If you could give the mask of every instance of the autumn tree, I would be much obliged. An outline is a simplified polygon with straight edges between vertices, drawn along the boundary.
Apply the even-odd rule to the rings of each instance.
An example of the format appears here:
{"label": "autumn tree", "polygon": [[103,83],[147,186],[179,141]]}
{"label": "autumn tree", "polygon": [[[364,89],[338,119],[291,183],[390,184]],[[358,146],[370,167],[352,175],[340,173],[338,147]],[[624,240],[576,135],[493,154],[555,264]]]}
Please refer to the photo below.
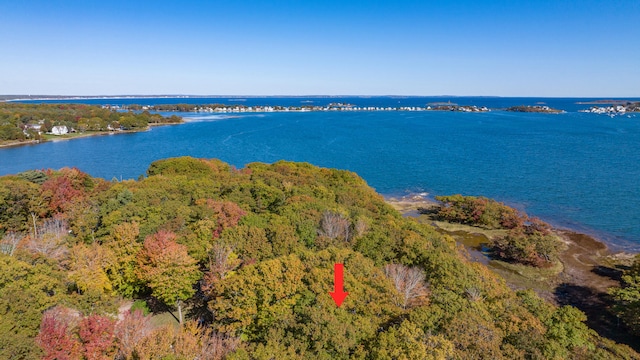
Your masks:
{"label": "autumn tree", "polygon": [[41,217],[47,215],[47,208],[45,200],[41,197],[39,185],[17,177],[0,177],[0,232],[5,232],[9,231],[18,232],[22,232],[33,231],[33,220]]}
{"label": "autumn tree", "polygon": [[86,360],[107,360],[112,359],[116,349],[114,331],[115,321],[108,317],[94,314],[82,319],[79,324],[78,334],[82,344],[83,350],[83,354]]}
{"label": "autumn tree", "polygon": [[209,306],[216,318],[218,329],[233,335],[244,333],[250,338],[262,336],[261,332],[280,321],[288,321],[292,320],[291,308],[298,299],[304,273],[304,266],[296,256],[288,256],[282,258],[262,262],[258,264],[245,267],[236,275],[221,281],[217,292],[218,296],[209,302]]}
{"label": "autumn tree", "polygon": [[82,359],[82,346],[80,342],[64,320],[57,317],[55,312],[47,312],[43,317],[39,333],[36,339],[37,344],[41,347],[44,353],[43,360],[78,360]]}
{"label": "autumn tree", "polygon": [[126,359],[133,358],[136,351],[140,346],[144,338],[150,334],[152,330],[152,325],[150,321],[150,316],[145,316],[141,310],[136,310],[127,312],[122,319],[115,325],[114,334],[118,344],[119,354],[121,357]]}
{"label": "autumn tree", "polygon": [[320,224],[320,228],[318,231],[319,235],[327,237],[331,239],[335,239],[340,238],[346,241],[350,240],[350,221],[341,214],[337,212],[329,211],[324,211]]}
{"label": "autumn tree", "polygon": [[226,356],[237,348],[239,344],[239,339],[235,337],[231,337],[214,332],[211,328],[200,326],[194,321],[188,321],[176,334],[173,343],[172,349],[178,358],[210,360],[224,360]]}
{"label": "autumn tree", "polygon": [[79,244],[75,246],[70,250],[69,277],[76,285],[79,291],[83,293],[88,293],[94,296],[100,296],[111,292],[112,286],[105,271],[108,261],[107,255],[105,249],[94,242],[92,245]]}
{"label": "autumn tree", "polygon": [[253,259],[258,260],[268,259],[273,257],[273,246],[269,241],[266,230],[261,227],[245,225],[237,225],[239,226],[225,230],[221,236],[221,242],[234,249],[235,254],[236,253],[245,260]]}
{"label": "autumn tree", "polygon": [[68,254],[67,239],[69,234],[67,225],[65,221],[59,218],[51,218],[49,219],[45,219],[42,224],[37,230],[34,229],[35,235],[30,237],[25,246],[26,249],[35,255],[41,256],[60,261],[66,258]]}
{"label": "autumn tree", "polygon": [[216,220],[217,226],[213,234],[215,238],[219,237],[222,231],[226,229],[237,225],[240,220],[247,213],[235,203],[228,201],[215,201],[211,199],[206,199],[206,206],[213,211]]}
{"label": "autumn tree", "polygon": [[385,275],[393,282],[396,289],[400,295],[399,305],[406,309],[406,308],[416,306],[426,302],[428,294],[428,288],[425,279],[424,271],[417,267],[409,267],[399,264],[387,264],[384,269]]}
{"label": "autumn tree", "polygon": [[246,211],[241,208],[235,203],[228,201],[217,201],[210,199],[199,199],[194,202],[201,209],[199,209],[201,219],[195,222],[191,226],[193,233],[181,239],[181,243],[187,245],[191,256],[202,262],[206,262],[208,254],[211,250],[216,239],[220,238],[222,232],[237,226],[242,217],[246,215]]}
{"label": "autumn tree", "polygon": [[519,227],[527,220],[526,215],[522,214],[518,211],[494,200],[483,197],[479,197],[455,195],[449,196],[437,196],[436,199],[442,203],[437,212],[437,216],[444,220],[488,228],[489,229],[511,229]]}
{"label": "autumn tree", "polygon": [[65,299],[65,285],[61,274],[45,263],[40,263],[35,266],[4,254],[0,254],[0,358],[33,358],[37,356],[38,348],[33,342],[40,326],[43,312],[61,302]]}
{"label": "autumn tree", "polygon": [[549,232],[541,231],[536,228],[531,227],[520,227],[509,231],[506,235],[498,238],[493,241],[491,246],[494,253],[500,257],[507,260],[534,266],[541,267],[547,265],[556,260],[561,246],[561,242]]}
{"label": "autumn tree", "polygon": [[454,344],[441,335],[435,335],[425,334],[422,329],[409,321],[404,321],[397,327],[391,327],[386,331],[380,332],[371,349],[371,358],[385,360],[411,360],[415,359],[434,360],[440,360],[449,359],[454,357]]}
{"label": "autumn tree", "polygon": [[[359,254],[347,249],[329,248],[319,252],[302,252],[299,257],[292,254],[246,266],[221,281],[217,296],[208,303],[214,315],[214,328],[231,336],[243,335],[255,347],[255,351],[273,356],[278,353],[290,355],[291,351],[312,358],[347,358],[375,335],[378,328],[398,314],[402,310],[394,305],[392,299],[395,292],[391,283],[373,263]],[[333,286],[333,263],[345,263],[345,289],[350,294],[339,309],[329,294]]]}
{"label": "autumn tree", "polygon": [[216,286],[219,281],[225,279],[227,275],[239,266],[242,262],[233,251],[231,247],[219,243],[215,243],[211,251],[209,257],[209,266],[208,270],[204,275],[201,287],[206,294],[215,294]]}
{"label": "autumn tree", "polygon": [[0,241],[0,252],[13,257],[15,251],[20,243],[24,238],[23,234],[12,232],[6,232]]}
{"label": "autumn tree", "polygon": [[200,279],[201,275],[196,261],[188,255],[186,246],[177,243],[175,233],[165,231],[161,231],[146,238],[142,249],[138,255],[139,270],[138,275],[151,288],[153,296],[168,305],[177,307],[180,323],[183,323],[182,302],[195,294],[194,284]]}
{"label": "autumn tree", "polygon": [[106,254],[108,261],[105,267],[105,272],[115,291],[125,297],[130,297],[139,292],[142,286],[139,278],[136,274],[137,264],[137,256],[142,248],[142,243],[138,242],[139,226],[137,222],[124,223],[114,226],[109,235],[103,239],[102,247],[106,250]]}
{"label": "autumn tree", "polygon": [[82,200],[86,195],[88,190],[94,187],[94,180],[88,175],[75,168],[64,168],[57,172],[50,172],[47,174],[49,178],[41,185],[42,196],[48,200],[49,208],[55,213],[61,213],[69,209],[73,203]]}

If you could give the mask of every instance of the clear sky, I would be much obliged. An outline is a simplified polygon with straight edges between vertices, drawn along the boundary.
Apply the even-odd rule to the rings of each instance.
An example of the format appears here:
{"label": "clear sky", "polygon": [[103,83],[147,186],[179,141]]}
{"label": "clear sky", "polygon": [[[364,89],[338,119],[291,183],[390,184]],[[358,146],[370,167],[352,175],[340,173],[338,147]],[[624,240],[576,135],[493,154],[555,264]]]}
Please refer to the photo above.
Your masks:
{"label": "clear sky", "polygon": [[0,94],[114,95],[119,94],[284,95],[461,95],[640,97],[640,0],[426,1],[383,1],[317,0],[255,1],[235,0],[219,1],[111,0],[107,1],[1,0],[0,5]]}

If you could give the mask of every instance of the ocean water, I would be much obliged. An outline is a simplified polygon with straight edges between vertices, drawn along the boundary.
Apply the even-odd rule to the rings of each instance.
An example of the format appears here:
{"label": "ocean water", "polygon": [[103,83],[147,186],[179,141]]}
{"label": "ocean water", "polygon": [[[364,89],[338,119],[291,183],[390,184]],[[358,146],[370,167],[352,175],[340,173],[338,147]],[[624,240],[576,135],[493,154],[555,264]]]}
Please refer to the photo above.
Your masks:
{"label": "ocean water", "polygon": [[[94,176],[122,179],[135,178],[144,173],[151,162],[158,159],[185,155],[207,158],[217,158],[239,167],[255,161],[271,163],[281,159],[307,162],[320,166],[346,169],[356,172],[381,194],[396,196],[415,193],[480,195],[498,199],[558,226],[592,234],[604,240],[617,249],[640,250],[640,115],[615,117],[575,112],[590,105],[576,105],[577,99],[452,98],[452,102],[493,107],[542,103],[569,111],[561,114],[513,113],[501,111],[481,113],[433,112],[342,112],[219,114],[184,113],[186,124],[156,127],[147,132],[102,136],[11,148],[0,149],[0,175],[35,169],[74,166]],[[349,102],[361,106],[424,106],[426,102],[443,101],[442,98],[306,98],[250,98],[236,102],[248,105],[298,105],[303,101],[312,101],[320,105],[332,102]],[[146,103],[185,103],[187,99],[146,99]],[[194,103],[234,103],[224,99],[196,99]],[[83,101],[101,104],[124,104],[111,99]],[[142,99],[134,99],[129,103],[143,103]]]}

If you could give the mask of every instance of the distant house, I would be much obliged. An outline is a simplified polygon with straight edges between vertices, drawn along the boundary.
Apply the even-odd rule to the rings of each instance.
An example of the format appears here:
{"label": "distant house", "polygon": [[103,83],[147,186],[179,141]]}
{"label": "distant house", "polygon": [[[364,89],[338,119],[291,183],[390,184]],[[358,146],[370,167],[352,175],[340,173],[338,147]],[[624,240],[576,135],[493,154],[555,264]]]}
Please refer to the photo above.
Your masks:
{"label": "distant house", "polygon": [[34,130],[39,133],[40,133],[42,126],[41,124],[27,124],[25,128],[25,130],[29,130],[30,129]]}
{"label": "distant house", "polygon": [[69,133],[67,126],[54,126],[51,131],[52,134],[55,135],[64,135]]}
{"label": "distant house", "polygon": [[33,130],[34,131],[38,134],[41,134],[41,129],[42,125],[38,124],[27,124],[24,129],[23,132],[28,138],[30,135],[29,130]]}

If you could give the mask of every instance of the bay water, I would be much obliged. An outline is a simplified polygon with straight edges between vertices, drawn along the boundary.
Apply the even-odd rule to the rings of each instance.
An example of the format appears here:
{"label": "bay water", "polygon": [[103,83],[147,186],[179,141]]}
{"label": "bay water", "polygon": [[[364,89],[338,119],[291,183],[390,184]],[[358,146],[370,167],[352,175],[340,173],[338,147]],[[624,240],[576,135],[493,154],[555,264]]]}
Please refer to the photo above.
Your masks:
{"label": "bay water", "polygon": [[[184,124],[155,127],[145,132],[101,136],[0,149],[0,175],[12,174],[31,169],[75,167],[92,175],[109,179],[130,179],[143,175],[151,162],[167,157],[188,156],[220,159],[240,168],[255,161],[270,163],[280,160],[303,161],[320,166],[351,170],[357,173],[379,192],[390,197],[425,192],[431,196],[448,194],[481,195],[503,201],[555,225],[595,235],[616,249],[640,250],[640,115],[612,117],[576,111],[588,105],[576,105],[576,99],[542,99],[547,105],[568,110],[563,114],[517,113],[498,111],[482,113],[385,111],[349,112],[289,112],[228,114],[180,113],[187,120]],[[240,104],[297,106],[311,103],[348,102],[360,106],[424,106],[430,99],[420,98],[307,98],[233,99]],[[101,104],[134,103],[233,103],[226,99],[169,99],[83,100],[78,102]],[[468,98],[458,104],[496,107],[523,103],[538,104],[541,99]]]}

